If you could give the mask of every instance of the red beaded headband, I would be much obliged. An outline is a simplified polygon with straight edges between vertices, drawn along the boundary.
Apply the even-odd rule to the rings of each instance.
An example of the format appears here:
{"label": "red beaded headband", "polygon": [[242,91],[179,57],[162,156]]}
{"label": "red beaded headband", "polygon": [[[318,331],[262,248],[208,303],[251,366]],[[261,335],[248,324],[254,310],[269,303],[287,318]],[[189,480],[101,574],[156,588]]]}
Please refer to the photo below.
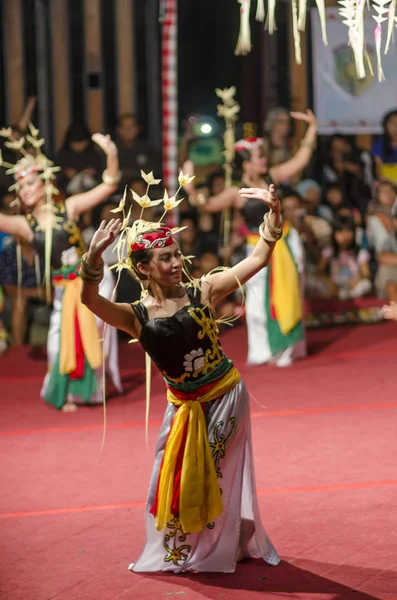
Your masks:
{"label": "red beaded headband", "polygon": [[18,181],[31,174],[36,173],[42,171],[42,167],[40,165],[36,164],[32,164],[32,165],[21,167],[21,169],[15,171],[14,178]]}
{"label": "red beaded headband", "polygon": [[164,227],[152,232],[139,234],[131,245],[131,251],[145,250],[149,250],[157,248],[163,248],[169,246],[173,244],[174,240],[172,236],[172,230],[166,227]]}
{"label": "red beaded headband", "polygon": [[256,137],[254,138],[250,138],[242,139],[236,142],[234,148],[235,151],[247,150],[251,150],[258,147],[262,146],[263,142],[264,141],[260,138]]}

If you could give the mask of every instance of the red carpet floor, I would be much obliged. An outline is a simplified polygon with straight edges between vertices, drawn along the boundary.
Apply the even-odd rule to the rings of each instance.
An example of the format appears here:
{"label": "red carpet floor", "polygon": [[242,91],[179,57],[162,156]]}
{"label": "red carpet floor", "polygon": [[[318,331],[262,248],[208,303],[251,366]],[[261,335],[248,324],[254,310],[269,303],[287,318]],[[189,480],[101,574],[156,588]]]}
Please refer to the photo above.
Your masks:
{"label": "red carpet floor", "polygon": [[312,331],[309,335],[310,357],[288,369],[244,366],[246,349],[245,330],[242,325],[223,335],[224,347],[240,368],[252,394],[251,405],[258,494],[263,523],[284,561],[274,569],[257,560],[239,566],[234,575],[135,575],[126,569],[137,558],[144,541],[143,511],[155,441],[165,404],[161,376],[154,374],[149,446],[146,450],[144,427],[144,388],[143,355],[138,347],[122,343],[121,363],[126,394],[119,398],[109,389],[107,438],[101,455],[102,408],[83,408],[72,414],[59,413],[44,405],[38,397],[45,366],[45,355],[25,349],[11,351],[0,360],[0,392],[1,414],[0,437],[0,598],[10,600],[147,600],[180,597],[187,600],[218,599],[381,600],[397,600],[397,368],[397,325],[384,323],[377,325]]}

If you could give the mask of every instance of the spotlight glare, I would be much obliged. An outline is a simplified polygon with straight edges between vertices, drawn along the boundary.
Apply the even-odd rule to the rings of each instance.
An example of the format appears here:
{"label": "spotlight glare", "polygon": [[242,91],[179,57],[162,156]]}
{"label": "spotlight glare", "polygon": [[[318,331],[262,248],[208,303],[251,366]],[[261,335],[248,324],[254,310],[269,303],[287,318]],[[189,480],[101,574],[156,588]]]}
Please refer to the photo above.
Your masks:
{"label": "spotlight glare", "polygon": [[200,129],[201,131],[204,135],[208,135],[212,133],[212,126],[208,123],[204,123],[201,127]]}

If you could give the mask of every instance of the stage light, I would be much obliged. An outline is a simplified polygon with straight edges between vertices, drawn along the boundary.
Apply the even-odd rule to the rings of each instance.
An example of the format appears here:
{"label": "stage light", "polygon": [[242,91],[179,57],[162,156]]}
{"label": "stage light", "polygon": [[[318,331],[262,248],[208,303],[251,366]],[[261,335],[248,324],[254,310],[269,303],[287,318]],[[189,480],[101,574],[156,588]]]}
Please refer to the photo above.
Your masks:
{"label": "stage light", "polygon": [[210,135],[212,132],[212,128],[211,124],[207,123],[203,123],[200,128],[201,133],[204,135]]}
{"label": "stage light", "polygon": [[215,120],[210,117],[205,116],[201,117],[196,117],[194,116],[189,118],[189,121],[191,124],[194,132],[197,137],[207,137],[212,136],[217,134],[218,126]]}

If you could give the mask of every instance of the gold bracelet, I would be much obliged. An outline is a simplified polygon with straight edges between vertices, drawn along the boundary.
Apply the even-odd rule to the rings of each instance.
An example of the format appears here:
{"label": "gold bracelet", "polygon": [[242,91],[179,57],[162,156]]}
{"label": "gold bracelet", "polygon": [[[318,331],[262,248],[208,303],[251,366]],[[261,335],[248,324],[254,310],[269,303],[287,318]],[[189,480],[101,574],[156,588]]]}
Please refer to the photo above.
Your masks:
{"label": "gold bracelet", "polygon": [[300,147],[306,147],[311,149],[314,150],[316,149],[317,145],[315,142],[309,142],[305,140],[302,140],[300,143]]}
{"label": "gold bracelet", "polygon": [[265,213],[263,221],[264,221],[263,225],[267,226],[267,227],[271,234],[275,236],[277,242],[282,236],[282,227],[276,228],[271,225],[269,219],[269,213]]}
{"label": "gold bracelet", "polygon": [[266,235],[265,228],[265,223],[262,223],[259,227],[259,233],[262,239],[266,242],[272,244],[277,242],[279,238],[277,239],[272,238]]}
{"label": "gold bracelet", "polygon": [[115,176],[111,176],[107,173],[107,169],[103,172],[102,179],[103,183],[110,186],[116,185],[120,182],[122,175],[121,171]]}
{"label": "gold bracelet", "polygon": [[82,257],[82,261],[80,269],[80,276],[83,281],[88,284],[93,285],[99,285],[103,278],[104,272],[104,264],[102,258],[100,264],[98,268],[94,269],[89,266],[86,259],[87,257],[87,253]]}

